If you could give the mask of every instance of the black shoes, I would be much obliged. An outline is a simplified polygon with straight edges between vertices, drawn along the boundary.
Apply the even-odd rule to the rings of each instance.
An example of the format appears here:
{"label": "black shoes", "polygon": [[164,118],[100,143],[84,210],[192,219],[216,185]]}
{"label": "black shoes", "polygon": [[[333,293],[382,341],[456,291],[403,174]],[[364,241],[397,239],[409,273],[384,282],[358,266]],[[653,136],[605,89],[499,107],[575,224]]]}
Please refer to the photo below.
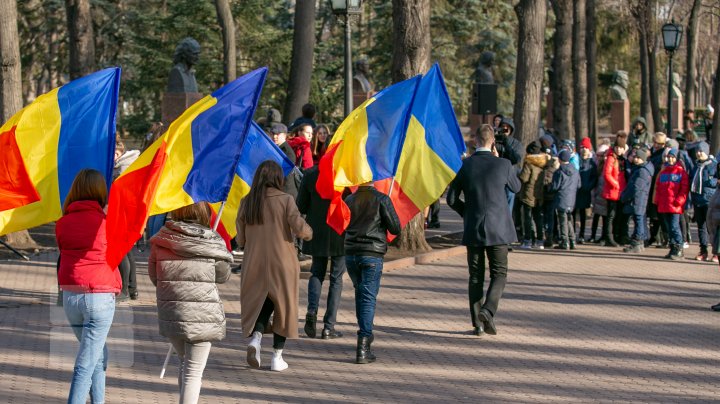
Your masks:
{"label": "black shoes", "polygon": [[137,300],[139,295],[137,291],[133,291],[135,292],[130,292],[129,296],[131,300]]}
{"label": "black shoes", "polygon": [[639,253],[644,251],[644,243],[642,242],[633,242],[628,246],[623,248],[623,252],[630,253]]}
{"label": "black shoes", "polygon": [[553,249],[562,250],[570,250],[570,247],[564,244],[559,244],[555,246],[554,245]]}
{"label": "black shoes", "polygon": [[711,305],[711,310],[718,312],[720,312],[720,303],[717,304],[712,306]]}
{"label": "black shoes", "polygon": [[664,258],[674,260],[681,260],[683,257],[683,250],[682,245],[676,245],[674,244],[670,246],[670,250],[668,254],[664,256]]}
{"label": "black shoes", "polygon": [[317,314],[307,313],[306,316],[306,320],[304,328],[304,330],[307,336],[311,338],[315,338],[316,336],[316,330]]}
{"label": "black shoes", "polygon": [[231,269],[231,271],[233,274],[237,274],[241,273],[242,269],[242,267],[243,266],[239,265],[238,266]]}
{"label": "black shoes", "polygon": [[482,336],[485,332],[483,323],[480,323],[478,326],[474,327],[473,334],[473,335],[478,336]]}
{"label": "black shoes", "polygon": [[342,333],[333,329],[324,328],[322,331],[321,336],[322,339],[333,339],[340,338],[344,335]]}
{"label": "black shoes", "polygon": [[487,334],[493,335],[497,335],[497,331],[493,319],[493,315],[486,309],[482,309],[478,314],[478,319],[483,322],[484,330]]}
{"label": "black shoes", "polygon": [[366,337],[358,336],[357,345],[356,364],[366,364],[371,363],[376,361],[376,357],[371,350],[372,337]]}

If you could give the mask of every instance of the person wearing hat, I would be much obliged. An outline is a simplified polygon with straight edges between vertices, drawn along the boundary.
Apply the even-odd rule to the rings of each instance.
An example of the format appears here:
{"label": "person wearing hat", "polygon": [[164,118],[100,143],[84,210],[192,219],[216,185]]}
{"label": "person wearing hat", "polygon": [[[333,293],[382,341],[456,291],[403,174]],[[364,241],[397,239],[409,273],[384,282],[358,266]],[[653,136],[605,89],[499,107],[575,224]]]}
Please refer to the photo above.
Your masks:
{"label": "person wearing hat", "polygon": [[621,195],[621,200],[623,204],[624,213],[631,215],[634,225],[634,229],[629,246],[623,249],[624,252],[637,253],[644,251],[644,242],[647,238],[646,221],[646,216],[647,204],[654,171],[653,165],[648,160],[649,152],[646,148],[642,148],[635,151],[632,163],[631,175],[626,186]]}
{"label": "person wearing hat", "polygon": [[554,204],[555,213],[558,218],[558,224],[560,236],[560,244],[554,248],[558,249],[570,250],[575,249],[575,236],[572,211],[573,212],[575,205],[577,192],[581,185],[580,176],[578,172],[570,162],[571,156],[571,152],[566,149],[562,149],[558,156],[560,163],[559,169],[553,175],[553,180],[551,189],[555,193]]}
{"label": "person wearing hat", "polygon": [[605,163],[604,163],[602,176],[605,181],[601,196],[606,199],[608,203],[607,218],[607,226],[602,227],[604,234],[603,238],[606,246],[617,247],[620,245],[615,240],[622,241],[623,236],[627,237],[627,218],[624,214],[620,200],[620,195],[626,186],[625,168],[627,163],[624,156],[627,151],[627,134],[623,131],[619,131],[616,136],[615,143],[613,147],[607,151]]}
{"label": "person wearing hat", "polygon": [[519,176],[522,186],[518,195],[522,217],[523,233],[523,242],[520,249],[543,249],[542,200],[543,202],[543,180],[542,178],[543,170],[549,161],[549,155],[542,152],[541,146],[539,141],[533,141],[526,148],[526,156]]}
{"label": "person wearing hat", "polygon": [[648,147],[651,143],[651,136],[647,129],[647,124],[645,118],[640,116],[636,118],[632,124],[632,131],[628,139],[628,144],[631,145],[637,144]]}
{"label": "person wearing hat", "polygon": [[585,233],[587,217],[587,209],[591,208],[592,196],[592,191],[596,186],[598,178],[598,169],[592,151],[592,147],[589,137],[584,137],[580,144],[580,150],[579,173],[581,181],[581,187],[577,192],[575,207],[573,217],[579,217],[580,226],[579,231],[576,235],[577,241],[580,245],[585,242]]}
{"label": "person wearing hat", "polygon": [[665,157],[665,163],[656,181],[655,188],[654,201],[657,206],[660,216],[668,230],[670,247],[670,252],[664,257],[669,259],[678,260],[683,258],[683,243],[680,225],[680,216],[683,213],[689,190],[689,182],[687,173],[678,160],[678,148],[669,148]]}
{"label": "person wearing hat", "polygon": [[572,164],[575,169],[579,171],[580,167],[579,157],[575,149],[575,142],[571,140],[567,139],[562,142],[561,149],[568,150],[570,153],[570,164]]}
{"label": "person wearing hat", "polygon": [[696,162],[690,176],[690,195],[692,204],[694,208],[694,215],[698,228],[698,232],[700,247],[700,252],[695,258],[699,261],[707,260],[718,262],[718,255],[709,254],[708,249],[708,237],[706,224],[708,205],[712,197],[715,193],[717,185],[717,170],[718,162],[709,154],[709,145],[705,142],[700,142],[695,149]]}

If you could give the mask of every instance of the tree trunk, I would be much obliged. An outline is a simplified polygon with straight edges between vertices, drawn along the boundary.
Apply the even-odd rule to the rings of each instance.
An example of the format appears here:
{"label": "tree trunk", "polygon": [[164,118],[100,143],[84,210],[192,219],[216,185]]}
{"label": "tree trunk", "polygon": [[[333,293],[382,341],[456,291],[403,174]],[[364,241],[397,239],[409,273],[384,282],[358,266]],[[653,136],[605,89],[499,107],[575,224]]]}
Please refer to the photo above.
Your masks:
{"label": "tree trunk", "polygon": [[711,137],[711,153],[717,155],[720,151],[720,51],[719,51],[712,93],[712,98],[711,102],[714,106],[715,110],[713,120],[713,127]]}
{"label": "tree trunk", "polygon": [[588,122],[588,135],[591,139],[592,144],[597,147],[597,80],[596,59],[597,53],[596,28],[596,0],[586,0],[586,36],[587,68],[587,100]]}
{"label": "tree trunk", "polygon": [[226,84],[236,79],[237,75],[236,61],[235,26],[232,14],[230,7],[229,0],[215,0],[218,21],[222,31],[223,41],[224,73],[224,83]]}
{"label": "tree trunk", "polygon": [[547,6],[544,0],[522,0],[514,7],[519,23],[519,31],[518,35],[515,95],[513,116],[515,117],[515,130],[514,135],[524,146],[537,138],[540,119],[540,112],[544,70],[544,37],[547,13]]}
{"label": "tree trunk", "polygon": [[686,76],[684,100],[684,107],[685,111],[693,110],[694,106],[696,90],[697,86],[696,81],[696,56],[698,44],[699,23],[702,0],[694,0],[688,25],[687,33],[686,68]]}
{"label": "tree trunk", "polygon": [[[391,70],[392,81],[396,83],[420,74],[424,74],[430,69],[431,40],[430,35],[430,0],[393,0],[393,56]],[[425,238],[423,213],[420,212],[405,226],[397,240],[397,245],[401,250],[415,252],[423,252],[432,250]]]}
{"label": "tree trunk", "polygon": [[295,8],[293,45],[288,93],[285,104],[284,117],[288,124],[301,115],[302,106],[309,101],[313,63],[315,40],[315,0],[297,0]]}
{"label": "tree trunk", "polygon": [[653,120],[651,115],[649,81],[649,62],[648,58],[646,34],[642,29],[639,33],[640,68],[641,74],[641,91],[640,112],[640,116],[644,118],[648,125],[648,131],[653,132],[654,130]]}
{"label": "tree trunk", "polygon": [[[657,128],[663,128],[662,114],[660,110],[658,84],[656,56],[657,54],[657,41],[653,40],[648,49],[649,87],[650,102],[653,120],[653,126],[656,130],[660,130]],[[671,128],[668,128],[667,135],[673,138]]]}
{"label": "tree trunk", "polygon": [[578,145],[584,136],[585,138],[588,133],[587,98],[587,75],[586,40],[586,13],[585,0],[574,0],[573,14],[572,67],[574,86],[573,109],[575,136],[575,141]]}
{"label": "tree trunk", "polygon": [[552,6],[555,16],[555,32],[553,37],[554,51],[552,63],[552,115],[554,132],[563,139],[568,139],[572,137],[573,119],[573,81],[571,60],[572,56],[573,10],[572,0],[552,0]]}
{"label": "tree trunk", "polygon": [[69,67],[70,79],[73,80],[91,73],[95,70],[95,53],[94,38],[90,5],[89,0],[65,0],[66,8],[66,17],[69,36],[68,41],[69,53],[70,57],[69,62]]}
{"label": "tree trunk", "polygon": [[[0,125],[8,120],[22,108],[21,64],[17,20],[17,10],[15,1],[0,1]],[[7,235],[7,242],[17,248],[36,248],[37,245],[26,230]]]}

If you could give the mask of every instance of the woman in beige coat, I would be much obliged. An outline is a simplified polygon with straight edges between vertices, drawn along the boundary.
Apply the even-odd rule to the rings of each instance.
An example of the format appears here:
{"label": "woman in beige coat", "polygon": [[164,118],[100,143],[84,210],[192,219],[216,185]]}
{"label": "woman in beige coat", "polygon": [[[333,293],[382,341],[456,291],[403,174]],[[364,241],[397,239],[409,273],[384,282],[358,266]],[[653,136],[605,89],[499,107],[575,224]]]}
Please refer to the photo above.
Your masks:
{"label": "woman in beige coat", "polygon": [[263,332],[269,331],[269,316],[274,313],[272,324],[274,354],[271,363],[271,371],[281,371],[289,367],[282,357],[282,352],[286,338],[298,338],[297,324],[299,292],[298,285],[300,268],[294,243],[295,236],[309,241],[312,237],[312,229],[302,218],[297,208],[293,197],[283,192],[283,173],[281,167],[273,161],[265,161],[257,168],[250,192],[242,202],[237,217],[237,241],[239,246],[244,247],[244,258],[241,282],[241,306],[242,328],[245,336],[252,336],[247,353],[248,364],[255,368],[260,368],[260,349]]}

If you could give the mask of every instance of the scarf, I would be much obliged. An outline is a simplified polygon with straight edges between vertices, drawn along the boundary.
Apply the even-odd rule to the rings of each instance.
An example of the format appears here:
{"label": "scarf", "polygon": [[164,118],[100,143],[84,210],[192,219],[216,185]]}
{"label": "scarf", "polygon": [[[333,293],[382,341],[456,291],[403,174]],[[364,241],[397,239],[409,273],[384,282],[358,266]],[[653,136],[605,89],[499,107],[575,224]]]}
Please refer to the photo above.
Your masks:
{"label": "scarf", "polygon": [[713,160],[710,159],[705,160],[705,161],[697,163],[697,169],[691,183],[691,193],[702,194],[703,190],[703,176],[702,174],[705,167]]}

